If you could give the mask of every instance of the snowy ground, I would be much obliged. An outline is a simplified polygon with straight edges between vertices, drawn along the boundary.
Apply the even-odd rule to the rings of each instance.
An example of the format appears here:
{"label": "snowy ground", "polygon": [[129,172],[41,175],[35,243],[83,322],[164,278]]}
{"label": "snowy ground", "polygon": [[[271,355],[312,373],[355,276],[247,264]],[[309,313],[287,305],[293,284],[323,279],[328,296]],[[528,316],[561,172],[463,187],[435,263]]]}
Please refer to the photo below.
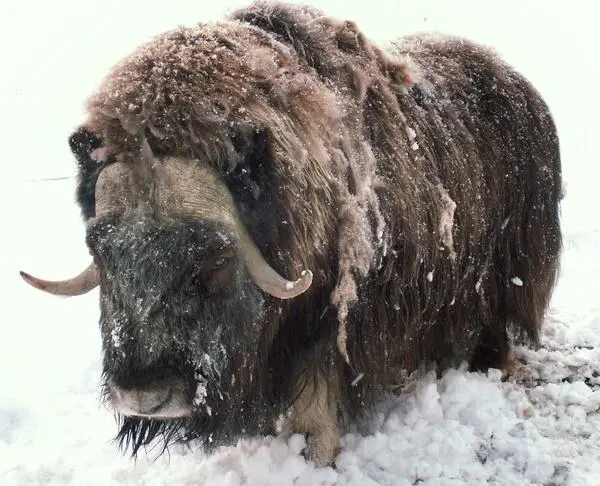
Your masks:
{"label": "snowy ground", "polygon": [[392,403],[383,404],[370,433],[345,435],[336,468],[317,469],[302,458],[303,437],[259,438],[222,450],[210,457],[195,449],[176,449],[154,461],[142,455],[136,463],[120,455],[111,441],[116,429],[113,417],[99,402],[100,339],[97,324],[97,293],[74,299],[51,298],[28,287],[16,275],[20,267],[50,278],[71,275],[88,263],[83,228],[73,198],[73,161],[66,144],[67,135],[83,118],[83,101],[110,65],[148,36],[178,24],[218,18],[228,7],[244,3],[173,0],[152,8],[150,2],[109,0],[88,2],[3,0],[0,6],[0,108],[0,135],[5,169],[0,184],[0,205],[4,227],[0,250],[2,297],[0,352],[0,485],[336,485],[472,485],[486,483],[501,485],[596,485],[600,483],[600,224],[597,188],[600,172],[597,160],[600,104],[596,93],[600,71],[597,50],[600,46],[594,2],[552,2],[513,0],[500,3],[474,0],[455,3],[416,0],[369,2],[317,1],[329,13],[357,20],[371,37],[384,40],[406,31],[439,30],[464,35],[494,45],[538,86],[555,115],[561,136],[567,196],[563,207],[565,247],[561,276],[551,305],[540,349],[517,348],[518,365],[510,381],[502,383],[497,373],[482,375],[452,369],[440,381],[426,375]]}

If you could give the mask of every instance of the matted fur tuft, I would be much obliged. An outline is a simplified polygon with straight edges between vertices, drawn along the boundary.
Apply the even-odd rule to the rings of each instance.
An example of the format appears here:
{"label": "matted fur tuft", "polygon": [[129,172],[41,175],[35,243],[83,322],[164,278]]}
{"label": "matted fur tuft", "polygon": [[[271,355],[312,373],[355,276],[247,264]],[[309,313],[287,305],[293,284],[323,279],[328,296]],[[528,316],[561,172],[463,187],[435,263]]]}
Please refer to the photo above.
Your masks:
{"label": "matted fur tuft", "polygon": [[[447,367],[468,359],[473,369],[505,366],[511,338],[536,340],[557,274],[561,244],[559,217],[561,178],[558,138],[549,110],[531,84],[490,50],[463,39],[422,35],[402,39],[385,51],[370,42],[353,22],[338,21],[308,7],[258,2],[233,14],[229,20],[170,31],[145,44],[114,68],[88,103],[90,117],[85,126],[101,139],[107,154],[118,161],[136,163],[144,136],[156,154],[193,157],[215,168],[229,187],[246,228],[268,262],[282,274],[295,279],[305,267],[315,272],[311,290],[296,299],[282,302],[267,296],[258,348],[227,393],[231,403],[215,420],[165,424],[124,419],[119,439],[136,451],[161,433],[170,438],[204,437],[220,428],[226,438],[269,431],[268,423],[287,411],[295,398],[306,403],[305,383],[319,383],[317,397],[328,397],[334,416],[358,417],[384,392],[395,388],[402,372],[415,370],[423,360]],[[325,405],[306,408],[320,417]],[[310,431],[303,416],[292,419]],[[524,285],[513,285],[516,276]]]}

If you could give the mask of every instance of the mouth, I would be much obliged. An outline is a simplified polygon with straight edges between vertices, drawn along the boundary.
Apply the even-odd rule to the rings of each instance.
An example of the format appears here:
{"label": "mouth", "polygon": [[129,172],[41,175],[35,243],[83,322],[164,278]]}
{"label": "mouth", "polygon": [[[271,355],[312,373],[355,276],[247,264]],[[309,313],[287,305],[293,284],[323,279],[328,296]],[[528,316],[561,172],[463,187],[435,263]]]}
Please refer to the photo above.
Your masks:
{"label": "mouth", "polygon": [[185,382],[182,377],[170,376],[142,387],[126,388],[118,385],[113,381],[107,382],[109,399],[113,408],[120,414],[127,417],[136,417],[163,421],[177,419],[189,416],[192,412],[192,403],[186,390]]}

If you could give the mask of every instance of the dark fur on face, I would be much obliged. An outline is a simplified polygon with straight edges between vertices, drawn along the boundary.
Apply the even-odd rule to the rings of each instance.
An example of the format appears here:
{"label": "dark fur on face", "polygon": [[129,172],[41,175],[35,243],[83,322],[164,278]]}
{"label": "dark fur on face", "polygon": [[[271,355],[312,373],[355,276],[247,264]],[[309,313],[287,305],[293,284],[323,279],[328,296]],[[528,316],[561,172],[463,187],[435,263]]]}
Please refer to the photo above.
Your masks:
{"label": "dark fur on face", "polygon": [[[181,221],[165,224],[144,220],[131,224],[99,219],[88,224],[88,245],[102,273],[101,318],[100,322],[103,338],[105,377],[125,389],[139,388],[171,374],[184,377],[188,401],[194,401],[199,416],[203,416],[203,430],[215,429],[214,441],[220,440],[230,432],[215,428],[224,415],[235,413],[239,424],[249,420],[235,396],[248,382],[254,372],[252,363],[245,363],[247,357],[258,348],[259,326],[263,310],[263,298],[239,262],[235,237],[214,222]],[[142,442],[141,437],[149,438],[157,432],[171,430],[170,422],[130,418],[124,421],[120,438],[125,443],[131,443],[135,452]],[[223,260],[222,255],[227,255],[227,261],[215,269],[214,262]],[[199,383],[203,387],[200,396],[195,397]],[[183,420],[178,422],[188,426],[196,422]],[[185,434],[193,435],[193,429]]]}
{"label": "dark fur on face", "polygon": [[[536,340],[557,274],[561,242],[558,210],[562,191],[558,138],[549,110],[531,84],[488,49],[462,39],[422,36],[401,39],[385,52],[369,41],[354,23],[335,20],[310,7],[258,3],[235,13],[229,21],[173,30],[154,39],[116,66],[90,101],[87,127],[118,160],[137,165],[143,133],[157,154],[195,158],[217,171],[228,186],[246,229],[268,262],[280,273],[294,278],[303,267],[315,272],[310,291],[286,302],[261,294],[240,264],[230,288],[211,297],[191,282],[203,257],[212,254],[220,230],[201,220],[162,225],[151,219],[116,223],[100,243],[94,241],[97,222],[90,226],[88,238],[102,269],[103,334],[106,372],[112,375],[135,373],[171,359],[181,373],[198,378],[195,357],[204,350],[223,316],[235,323],[226,328],[224,368],[207,380],[213,393],[226,390],[222,400],[215,395],[212,416],[198,409],[191,418],[169,422],[124,418],[119,439],[136,451],[157,436],[232,443],[240,435],[270,432],[273,420],[290,409],[293,431],[309,434],[309,455],[320,463],[331,462],[339,445],[337,417],[357,418],[384,392],[395,389],[402,371],[414,371],[421,362],[437,363],[442,369],[466,358],[474,369],[506,366],[510,340]],[[124,321],[128,351],[122,360],[113,342],[111,322]],[[84,215],[91,215],[92,184],[83,167],[79,193]],[[154,313],[149,340],[141,335],[143,313]],[[160,350],[151,352],[140,344],[157,342]]]}
{"label": "dark fur on face", "polygon": [[102,144],[100,139],[96,135],[85,128],[81,127],[69,137],[69,145],[77,161],[79,170],[79,177],[76,196],[85,220],[91,217],[95,214],[95,200],[93,195],[95,186],[99,173],[108,161],[104,160],[96,160],[92,157],[93,151],[100,148]]}

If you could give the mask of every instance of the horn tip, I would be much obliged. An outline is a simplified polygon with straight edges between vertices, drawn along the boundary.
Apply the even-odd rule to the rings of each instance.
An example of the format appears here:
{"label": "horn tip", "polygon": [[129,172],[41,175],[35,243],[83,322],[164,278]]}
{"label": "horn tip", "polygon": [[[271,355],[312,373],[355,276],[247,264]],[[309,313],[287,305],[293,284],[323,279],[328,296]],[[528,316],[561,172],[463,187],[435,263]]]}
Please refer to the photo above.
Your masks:
{"label": "horn tip", "polygon": [[40,281],[40,280],[24,271],[19,271],[20,276],[24,279],[23,280],[29,284],[34,287],[42,290],[45,288]]}
{"label": "horn tip", "polygon": [[312,282],[313,278],[313,273],[311,270],[307,269],[306,269],[301,272],[301,276],[299,280],[306,282],[307,282],[309,286]]}
{"label": "horn tip", "polygon": [[305,292],[311,286],[313,279],[313,275],[312,270],[306,269],[301,272],[299,279],[292,283],[292,287],[298,290],[300,294]]}

